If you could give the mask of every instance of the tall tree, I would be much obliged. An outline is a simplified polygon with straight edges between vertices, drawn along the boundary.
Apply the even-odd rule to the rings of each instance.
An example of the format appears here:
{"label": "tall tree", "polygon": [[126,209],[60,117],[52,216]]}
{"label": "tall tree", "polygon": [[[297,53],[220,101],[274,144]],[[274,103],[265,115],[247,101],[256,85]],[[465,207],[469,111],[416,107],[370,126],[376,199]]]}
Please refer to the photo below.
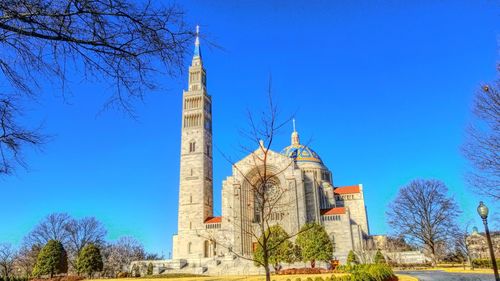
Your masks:
{"label": "tall tree", "polygon": [[9,278],[14,269],[14,263],[16,256],[16,252],[12,245],[10,244],[3,243],[1,244],[0,245],[0,276],[4,277]]}
{"label": "tall tree", "polygon": [[102,257],[100,251],[98,247],[92,243],[88,243],[80,252],[77,259],[76,266],[79,273],[85,273],[91,280],[95,272],[99,272],[103,270],[103,262]]}
{"label": "tall tree", "polygon": [[54,213],[49,215],[37,224],[34,228],[25,238],[25,243],[28,245],[35,245],[42,246],[48,243],[48,241],[53,240],[59,241],[65,245],[68,241],[69,235],[67,229],[67,225],[72,219],[68,214],[64,213]]}
{"label": "tall tree", "polygon": [[309,223],[302,226],[302,232],[297,236],[296,243],[300,247],[301,251],[302,260],[305,262],[311,262],[311,267],[315,267],[315,261],[328,261],[332,258],[333,250],[333,246],[331,241],[323,226],[316,223]]}
{"label": "tall tree", "polygon": [[162,72],[173,77],[181,71],[187,49],[194,33],[187,30],[184,20],[184,12],[178,5],[160,6],[157,2],[147,1],[113,0],[109,1],[91,0],[0,0],[0,71],[3,75],[5,83],[13,88],[11,92],[0,93],[0,113],[10,118],[0,119],[5,124],[13,124],[17,126],[7,126],[0,130],[0,175],[11,173],[17,163],[25,163],[20,158],[24,144],[41,145],[45,139],[38,129],[27,128],[11,121],[20,115],[19,96],[34,98],[41,89],[42,82],[47,80],[61,88],[63,93],[75,72],[82,74],[78,78],[93,81],[102,81],[115,87],[114,91],[101,91],[110,94],[106,106],[117,106],[134,116],[133,102],[142,99],[146,91],[157,87],[158,83],[153,74]]}
{"label": "tall tree", "polygon": [[81,219],[70,219],[67,223],[65,227],[66,232],[68,237],[66,247],[68,250],[69,262],[74,268],[76,260],[83,248],[90,244],[92,244],[98,247],[103,245],[104,243],[107,232],[102,223],[93,217],[86,217]]}
{"label": "tall tree", "polygon": [[67,273],[68,268],[67,259],[67,255],[62,243],[56,240],[50,240],[41,250],[38,256],[37,261],[33,270],[33,275],[36,276],[49,275],[51,279],[55,274]]}
{"label": "tall tree", "polygon": [[[491,83],[483,84],[476,93],[473,106],[473,113],[475,117],[475,122],[470,125],[467,130],[467,139],[463,149],[464,154],[471,164],[474,169],[467,174],[468,183],[482,194],[488,196],[492,199],[498,201],[500,198],[500,78]],[[500,64],[498,68],[500,74]]]}
{"label": "tall tree", "polygon": [[428,253],[432,261],[433,265],[437,264],[440,245],[444,245],[452,239],[457,230],[456,219],[460,212],[459,208],[454,199],[447,196],[448,189],[443,182],[436,180],[424,180],[420,179],[411,181],[408,185],[401,187],[396,199],[388,206],[387,216],[389,225],[391,226],[394,233],[423,247]]}

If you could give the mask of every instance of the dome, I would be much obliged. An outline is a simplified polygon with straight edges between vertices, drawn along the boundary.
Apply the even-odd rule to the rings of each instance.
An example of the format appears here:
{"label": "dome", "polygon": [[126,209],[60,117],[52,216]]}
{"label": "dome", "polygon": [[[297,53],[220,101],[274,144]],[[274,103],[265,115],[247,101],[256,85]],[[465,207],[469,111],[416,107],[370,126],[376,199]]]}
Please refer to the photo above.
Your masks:
{"label": "dome", "polygon": [[309,163],[317,163],[323,166],[323,162],[317,153],[313,150],[307,146],[300,144],[299,135],[295,128],[295,119],[292,119],[293,123],[293,131],[291,135],[291,145],[283,149],[281,153],[287,157],[294,158],[296,162]]}
{"label": "dome", "polygon": [[322,160],[316,152],[310,148],[304,145],[300,144],[293,144],[283,149],[281,153],[282,154],[291,158],[296,158],[294,159],[298,162],[313,162],[323,164]]}

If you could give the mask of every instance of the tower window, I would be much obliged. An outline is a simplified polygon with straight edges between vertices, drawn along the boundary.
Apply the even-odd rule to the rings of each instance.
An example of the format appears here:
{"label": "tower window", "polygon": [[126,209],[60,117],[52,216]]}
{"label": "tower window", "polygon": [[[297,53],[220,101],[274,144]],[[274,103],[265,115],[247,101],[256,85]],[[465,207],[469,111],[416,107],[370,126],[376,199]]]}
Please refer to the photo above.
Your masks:
{"label": "tower window", "polygon": [[190,154],[191,152],[195,152],[196,148],[196,143],[194,142],[190,142],[189,146],[189,150]]}
{"label": "tower window", "polygon": [[210,156],[210,145],[207,145],[206,148],[206,152],[207,156]]}
{"label": "tower window", "polygon": [[192,250],[191,251],[192,245],[192,244],[190,241],[188,244],[188,254],[191,254]]}

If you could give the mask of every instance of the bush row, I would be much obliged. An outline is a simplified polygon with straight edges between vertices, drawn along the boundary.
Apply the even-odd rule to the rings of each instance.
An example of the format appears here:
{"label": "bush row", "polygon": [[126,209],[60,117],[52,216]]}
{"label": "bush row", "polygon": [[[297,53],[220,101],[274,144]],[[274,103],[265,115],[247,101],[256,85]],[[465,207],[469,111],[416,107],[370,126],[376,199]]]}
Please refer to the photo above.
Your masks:
{"label": "bush row", "polygon": [[[320,277],[313,278],[309,277],[304,279],[297,278],[293,281],[396,281],[397,278],[390,267],[384,264],[367,264],[363,265],[357,265],[339,266],[338,271],[343,273],[347,273],[349,275],[337,276],[333,276],[324,278]],[[287,279],[287,281],[292,281],[291,279]]]}
{"label": "bush row", "polygon": [[[473,259],[472,262],[473,266],[479,268],[492,268],[492,264],[490,259]],[[496,259],[497,267],[500,263],[500,259]]]}
{"label": "bush row", "polygon": [[0,277],[0,281],[28,281],[28,278],[24,277]]}

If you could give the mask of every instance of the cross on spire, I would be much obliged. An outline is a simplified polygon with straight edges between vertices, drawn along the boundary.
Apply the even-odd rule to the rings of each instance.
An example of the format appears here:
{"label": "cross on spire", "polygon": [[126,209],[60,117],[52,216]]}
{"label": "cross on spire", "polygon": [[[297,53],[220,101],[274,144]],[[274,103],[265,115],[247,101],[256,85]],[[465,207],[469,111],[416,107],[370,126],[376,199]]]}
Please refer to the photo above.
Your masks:
{"label": "cross on spire", "polygon": [[196,31],[195,44],[194,57],[200,57],[201,59],[201,54],[199,38],[199,25],[196,25]]}

